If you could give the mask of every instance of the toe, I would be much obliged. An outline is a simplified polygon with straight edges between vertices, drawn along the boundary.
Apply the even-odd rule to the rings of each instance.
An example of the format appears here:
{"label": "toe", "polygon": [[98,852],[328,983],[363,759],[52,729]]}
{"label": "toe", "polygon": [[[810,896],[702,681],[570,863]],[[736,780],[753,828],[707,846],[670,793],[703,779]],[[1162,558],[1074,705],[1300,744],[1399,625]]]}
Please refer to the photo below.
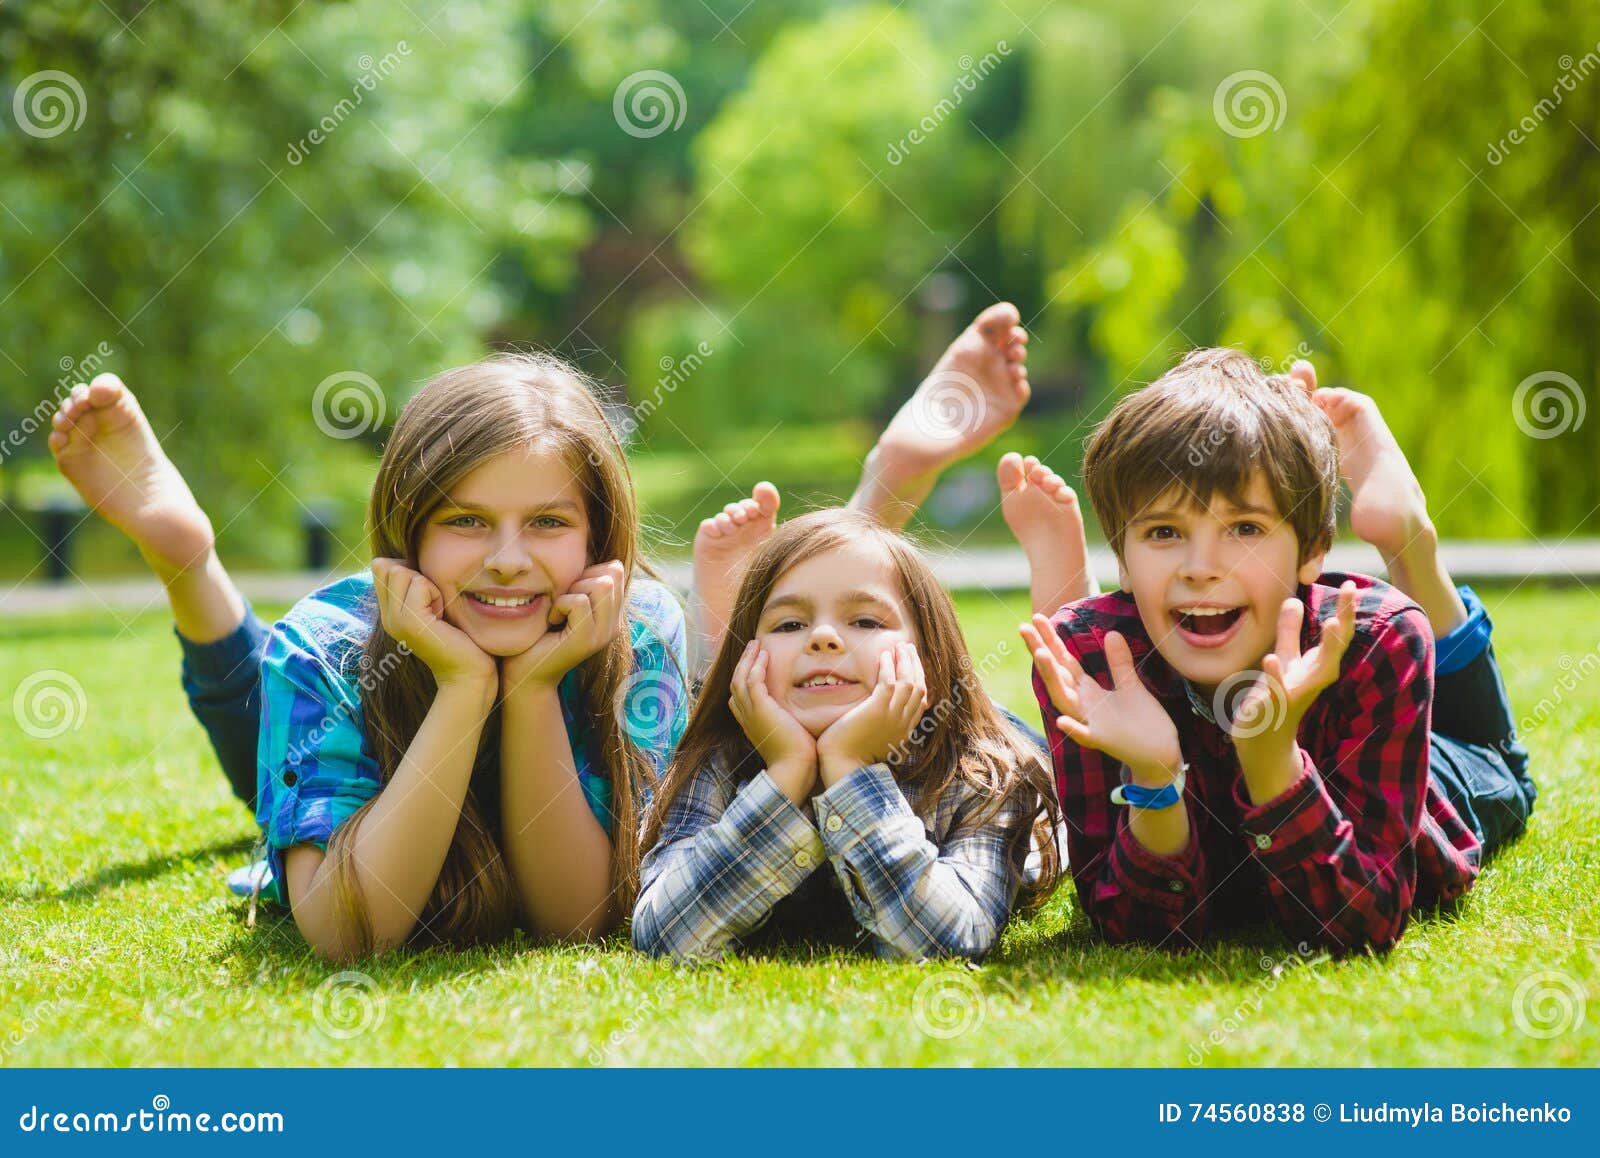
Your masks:
{"label": "toe", "polygon": [[1013,451],[1002,456],[997,469],[997,477],[1002,493],[1010,493],[1019,489],[1024,482],[1025,470],[1022,457]]}
{"label": "toe", "polygon": [[105,372],[96,376],[88,386],[88,396],[91,404],[98,406],[107,405],[116,401],[125,391],[126,387],[117,374],[109,372]]}
{"label": "toe", "polygon": [[721,532],[714,518],[708,518],[701,521],[698,532],[697,537],[713,538],[720,537]]}
{"label": "toe", "polygon": [[1309,394],[1317,390],[1317,376],[1314,366],[1309,360],[1298,359],[1291,365],[1290,376]]}
{"label": "toe", "polygon": [[775,515],[779,508],[781,500],[780,493],[773,483],[763,481],[758,483],[752,492],[752,497],[763,515],[769,517]]}
{"label": "toe", "polygon": [[1016,327],[1020,320],[1020,313],[1011,302],[999,302],[985,309],[975,321],[975,325],[985,340],[997,346],[1004,341],[1012,329]]}

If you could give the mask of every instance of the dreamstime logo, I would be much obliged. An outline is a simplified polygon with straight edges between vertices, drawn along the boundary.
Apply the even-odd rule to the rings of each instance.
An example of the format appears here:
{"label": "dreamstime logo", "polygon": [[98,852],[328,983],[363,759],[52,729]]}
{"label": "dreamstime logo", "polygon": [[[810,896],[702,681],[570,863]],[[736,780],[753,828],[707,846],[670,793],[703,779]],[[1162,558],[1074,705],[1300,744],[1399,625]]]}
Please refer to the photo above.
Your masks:
{"label": "dreamstime logo", "polygon": [[95,377],[106,360],[113,356],[114,350],[107,342],[101,341],[94,350],[82,359],[75,359],[69,355],[63,355],[58,361],[61,374],[54,389],[36,403],[31,411],[0,442],[0,464],[38,431],[50,426],[53,415],[77,383],[87,383]]}
{"label": "dreamstime logo", "polygon": [[1512,1002],[1513,1021],[1520,1032],[1533,1038],[1550,1039],[1582,1026],[1586,1011],[1586,994],[1580,983],[1564,972],[1551,970],[1533,974],[1523,979],[1516,989]]}
{"label": "dreamstime logo", "polygon": [[1221,1022],[1212,1026],[1201,1043],[1190,1043],[1187,1053],[1187,1062],[1193,1066],[1201,1065],[1213,1048],[1221,1045],[1247,1025],[1263,1008],[1267,999],[1291,971],[1304,964],[1317,964],[1331,959],[1327,953],[1314,950],[1306,941],[1297,943],[1294,953],[1279,958],[1264,956],[1258,961],[1261,975],[1247,995],[1225,1015]]}
{"label": "dreamstime logo", "polygon": [[1213,718],[1234,739],[1252,739],[1280,726],[1288,715],[1287,697],[1278,682],[1268,679],[1260,670],[1248,669],[1229,676],[1219,684],[1213,696],[1211,706]]}
{"label": "dreamstime logo", "polygon": [[1513,419],[1519,429],[1527,436],[1538,439],[1550,439],[1581,427],[1586,416],[1586,400],[1583,390],[1574,378],[1560,371],[1548,370],[1529,375],[1516,387],[1512,401]]}
{"label": "dreamstime logo", "polygon": [[36,138],[49,139],[68,131],[76,131],[84,122],[87,111],[87,100],[81,84],[68,73],[57,70],[44,70],[30,75],[18,85],[13,98],[13,112],[20,128],[27,134]]}
{"label": "dreamstime logo", "polygon": [[1269,73],[1259,70],[1243,70],[1225,77],[1214,92],[1213,111],[1217,123],[1226,133],[1239,138],[1251,138],[1279,128],[1285,119],[1287,108],[1286,96],[1280,82]]}
{"label": "dreamstime logo", "polygon": [[918,987],[913,998],[913,1019],[918,1028],[928,1036],[944,1039],[954,1038],[981,1026],[986,1014],[985,997],[971,971],[954,967],[929,975]]}
{"label": "dreamstime logo", "polygon": [[336,1039],[354,1038],[380,1026],[385,1016],[385,998],[374,978],[360,971],[343,971],[327,977],[315,990],[312,1005],[313,1021],[322,1032]]}
{"label": "dreamstime logo", "polygon": [[1491,166],[1498,166],[1514,147],[1524,142],[1564,102],[1564,95],[1572,93],[1600,67],[1600,43],[1575,61],[1571,54],[1564,54],[1556,61],[1562,72],[1550,89],[1550,97],[1542,97],[1525,116],[1498,141],[1488,143],[1486,159]]}
{"label": "dreamstime logo", "polygon": [[314,422],[325,435],[342,440],[358,437],[383,423],[386,411],[386,400],[381,388],[373,378],[360,371],[339,371],[325,378],[315,390],[312,402]]}
{"label": "dreamstime logo", "polygon": [[930,111],[898,141],[889,143],[885,156],[890,165],[897,166],[903,162],[914,147],[928,139],[963,102],[965,95],[975,92],[979,82],[986,78],[1012,51],[1007,41],[1002,39],[997,42],[996,49],[975,60],[970,54],[964,54],[956,62],[962,73],[951,87],[950,96],[941,98]]}
{"label": "dreamstime logo", "polygon": [[83,688],[74,677],[63,671],[48,669],[34,673],[23,680],[13,696],[13,714],[19,725],[26,734],[36,739],[51,739],[68,731],[81,729],[87,710],[87,699]]}
{"label": "dreamstime logo", "polygon": [[942,370],[934,375],[926,390],[919,390],[913,399],[911,419],[919,432],[936,440],[953,441],[972,433],[980,427],[986,415],[987,403],[983,390],[976,380],[960,371]]}
{"label": "dreamstime logo", "polygon": [[[619,406],[611,419],[619,440],[625,444],[633,439],[641,427],[663,403],[665,396],[670,396],[714,354],[715,350],[707,341],[702,340],[684,357],[676,359],[665,354],[657,361],[661,374],[649,397],[630,407],[625,402]],[[602,463],[600,451],[590,451],[589,458],[592,464],[598,466]]]}
{"label": "dreamstime logo", "polygon": [[308,157],[313,148],[325,142],[363,102],[366,94],[375,91],[378,82],[392,75],[399,66],[401,58],[408,58],[412,52],[406,40],[400,40],[393,51],[376,60],[369,54],[362,54],[357,61],[361,74],[351,88],[349,97],[341,98],[300,141],[289,143],[286,159],[291,166],[297,166]]}
{"label": "dreamstime logo", "polygon": [[686,115],[687,103],[683,88],[676,78],[664,71],[651,69],[632,73],[621,81],[614,93],[613,110],[615,120],[622,130],[635,138],[647,139],[681,127]]}
{"label": "dreamstime logo", "polygon": [[887,759],[892,766],[904,766],[911,762],[917,749],[941,728],[956,709],[962,705],[968,691],[983,695],[983,682],[1010,652],[1010,644],[1002,639],[996,647],[975,664],[970,654],[963,653],[960,666],[963,670],[955,681],[949,694],[942,697],[926,709],[908,736],[890,748]]}
{"label": "dreamstime logo", "polygon": [[661,741],[664,727],[674,718],[679,706],[679,684],[660,672],[647,670],[634,673],[625,683],[622,694],[626,731],[632,741],[643,748],[657,746]]}

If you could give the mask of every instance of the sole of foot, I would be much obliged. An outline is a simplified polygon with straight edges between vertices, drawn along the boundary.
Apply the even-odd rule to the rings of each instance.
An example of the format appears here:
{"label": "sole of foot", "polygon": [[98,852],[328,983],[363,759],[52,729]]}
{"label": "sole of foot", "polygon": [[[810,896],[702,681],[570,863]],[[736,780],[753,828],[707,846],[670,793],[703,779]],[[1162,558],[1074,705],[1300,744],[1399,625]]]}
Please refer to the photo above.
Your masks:
{"label": "sole of foot", "polygon": [[1291,372],[1306,388],[1313,402],[1325,413],[1334,429],[1339,453],[1341,474],[1351,492],[1350,522],[1353,533],[1379,549],[1386,559],[1396,558],[1420,546],[1427,550],[1435,535],[1427,510],[1425,495],[1402,450],[1387,425],[1373,397],[1345,388],[1317,388],[1315,371],[1309,363],[1297,362]]}
{"label": "sole of foot", "polygon": [[1078,496],[1062,477],[1034,457],[1010,453],[1002,457],[997,470],[1003,517],[1027,556],[1035,592],[1058,593],[1059,601],[1047,610],[1051,611],[1066,602],[1088,597],[1093,592],[1088,570],[1087,545]]}
{"label": "sole of foot", "polygon": [[880,474],[892,482],[896,477],[911,478],[937,472],[982,448],[1014,423],[1031,395],[1026,366],[1028,332],[1020,325],[1020,313],[1012,303],[1002,302],[988,307],[952,342],[913,395],[899,410],[879,440]]}
{"label": "sole of foot", "polygon": [[773,483],[763,481],[754,487],[750,498],[729,504],[717,514],[701,521],[693,545],[693,568],[696,599],[703,618],[697,627],[704,636],[719,636],[726,627],[746,564],[751,554],[775,530],[781,497]]}
{"label": "sole of foot", "polygon": [[48,445],[58,469],[85,502],[97,514],[130,538],[159,575],[177,575],[204,564],[213,552],[213,527],[175,466],[165,454],[135,396],[116,375],[105,372],[86,385],[77,385],[54,414]]}

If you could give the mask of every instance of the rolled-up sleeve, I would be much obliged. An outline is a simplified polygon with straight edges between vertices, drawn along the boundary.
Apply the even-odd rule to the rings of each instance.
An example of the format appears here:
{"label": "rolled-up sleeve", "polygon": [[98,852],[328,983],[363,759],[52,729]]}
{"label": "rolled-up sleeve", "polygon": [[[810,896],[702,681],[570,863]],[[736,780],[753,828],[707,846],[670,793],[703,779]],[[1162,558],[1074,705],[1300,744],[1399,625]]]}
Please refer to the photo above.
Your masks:
{"label": "rolled-up sleeve", "polygon": [[358,687],[342,674],[339,661],[322,645],[317,634],[288,619],[274,626],[265,649],[261,669],[262,720],[258,745],[258,818],[276,883],[284,880],[281,852],[299,843],[325,847],[338,827],[380,791],[381,780],[377,762],[365,744]]}

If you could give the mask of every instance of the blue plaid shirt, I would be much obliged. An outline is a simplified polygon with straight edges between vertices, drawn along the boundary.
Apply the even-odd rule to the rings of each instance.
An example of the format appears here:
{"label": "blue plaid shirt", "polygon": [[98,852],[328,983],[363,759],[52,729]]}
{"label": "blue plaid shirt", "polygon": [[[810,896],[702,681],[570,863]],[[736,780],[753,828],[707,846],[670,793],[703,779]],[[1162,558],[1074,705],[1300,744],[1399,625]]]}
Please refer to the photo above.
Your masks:
{"label": "blue plaid shirt", "polygon": [[631,923],[634,945],[645,952],[687,960],[714,960],[770,922],[804,936],[837,926],[854,927],[881,957],[912,959],[940,956],[981,957],[996,944],[1022,880],[1032,822],[1013,797],[985,822],[977,821],[989,802],[963,780],[954,782],[937,801],[927,822],[917,816],[918,784],[899,784],[885,763],[855,769],[803,806],[794,805],[764,770],[742,783],[718,763],[696,775],[669,807],[658,842],[641,864],[640,894]]}
{"label": "blue plaid shirt", "polygon": [[[363,725],[361,690],[383,675],[362,670],[362,646],[378,616],[372,574],[365,572],[336,582],[301,600],[271,631],[261,663],[262,716],[258,752],[258,818],[272,875],[261,896],[284,904],[282,851],[296,844],[313,844],[325,849],[334,831],[382,788],[379,769]],[[623,695],[626,732],[651,760],[660,775],[684,731],[688,709],[686,635],[681,607],[665,586],[639,575],[630,586],[629,625],[635,663]],[[591,716],[580,701],[575,670],[562,679],[558,692],[580,784],[590,808],[609,833],[613,825],[610,778],[595,747]]]}

